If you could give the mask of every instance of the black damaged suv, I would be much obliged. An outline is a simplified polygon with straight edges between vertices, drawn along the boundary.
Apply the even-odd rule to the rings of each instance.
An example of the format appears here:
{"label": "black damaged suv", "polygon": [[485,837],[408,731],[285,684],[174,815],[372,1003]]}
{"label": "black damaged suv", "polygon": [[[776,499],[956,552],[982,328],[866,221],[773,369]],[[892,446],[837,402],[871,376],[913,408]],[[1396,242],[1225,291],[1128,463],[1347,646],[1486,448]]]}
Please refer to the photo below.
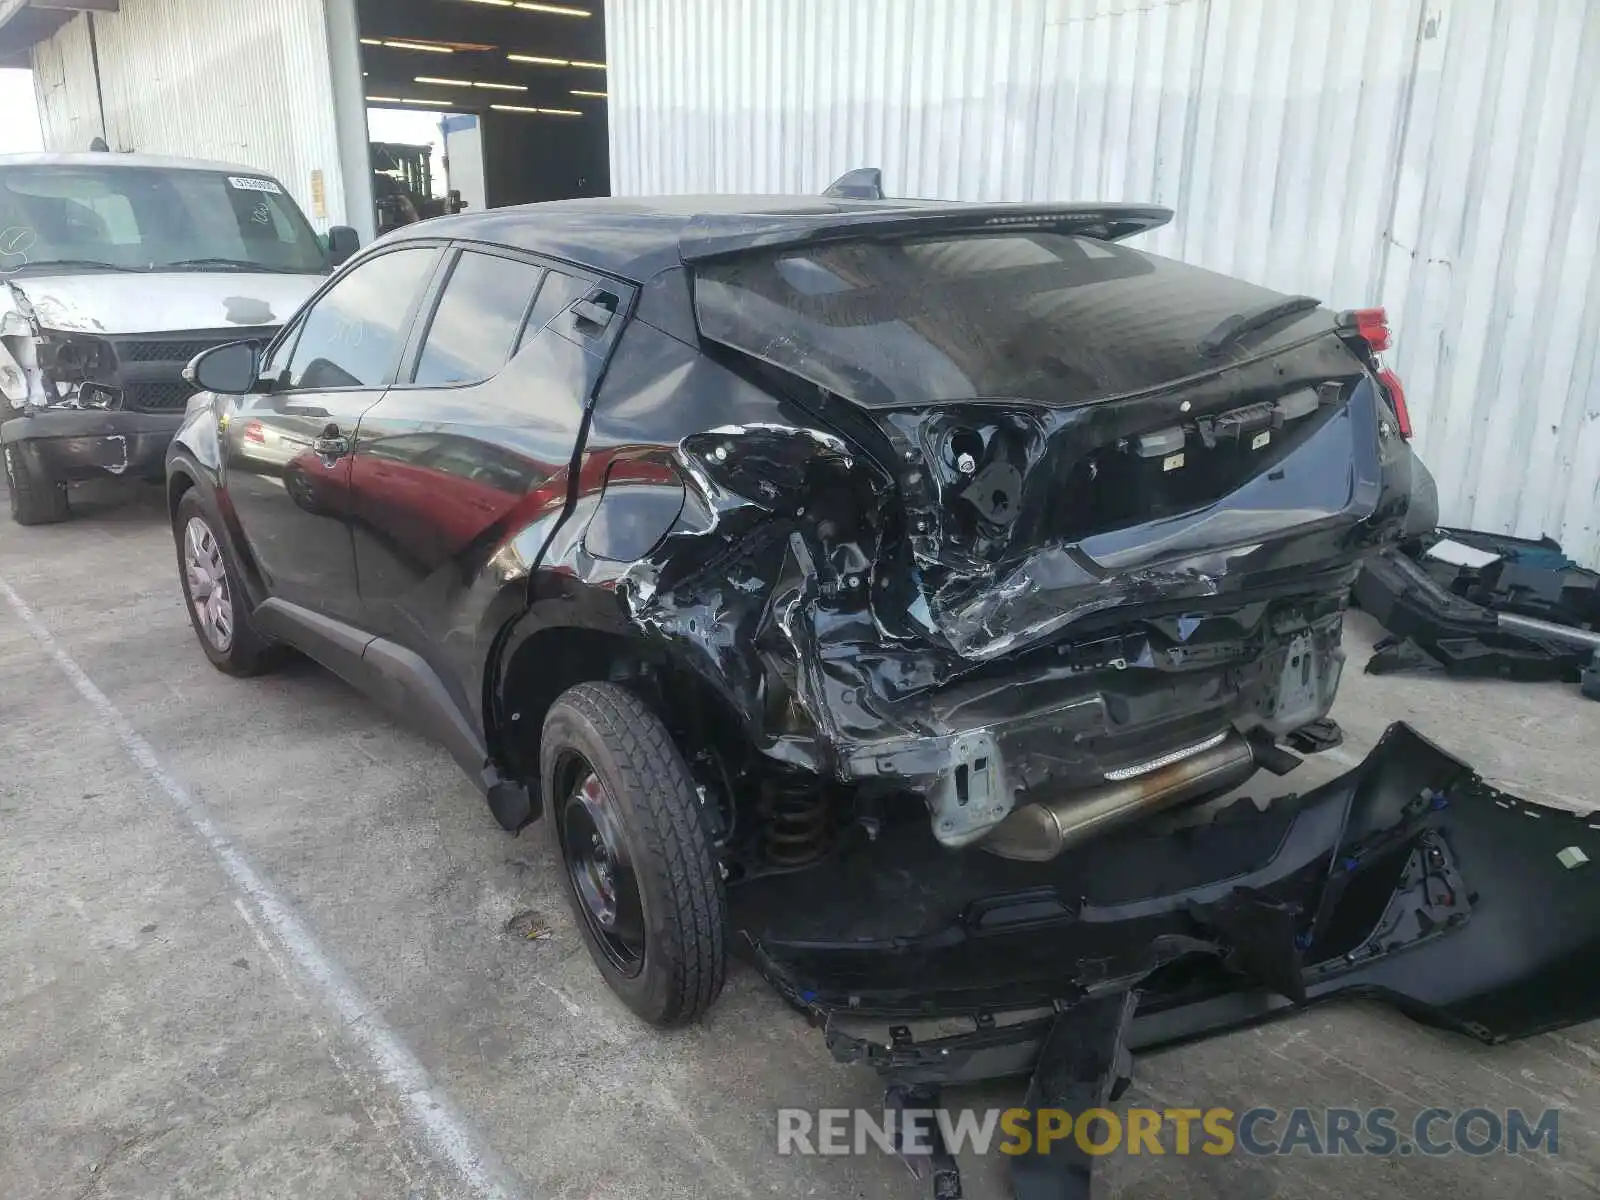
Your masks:
{"label": "black damaged suv", "polygon": [[[824,197],[581,200],[427,221],[380,241],[339,272],[261,353],[246,343],[200,354],[188,373],[215,398],[189,417],[167,457],[170,500],[183,585],[201,647],[220,669],[245,676],[270,664],[280,643],[308,654],[443,742],[513,832],[541,815],[567,868],[572,899],[594,959],[624,1001],[653,1023],[691,1019],[713,1001],[733,936],[796,1004],[927,1013],[949,997],[1051,1001],[1085,985],[1067,942],[1045,963],[1026,955],[887,962],[872,949],[931,936],[1000,896],[1031,896],[1033,922],[1070,917],[1087,840],[1298,761],[1283,743],[1325,718],[1341,676],[1341,615],[1363,554],[1433,520],[1432,484],[1410,450],[1403,395],[1375,357],[1389,336],[1377,310],[1343,314],[1121,244],[1170,218],[1165,209],[1120,205],[969,205]],[[1144,881],[1192,888],[1203,862],[1240,871],[1216,846]]]}

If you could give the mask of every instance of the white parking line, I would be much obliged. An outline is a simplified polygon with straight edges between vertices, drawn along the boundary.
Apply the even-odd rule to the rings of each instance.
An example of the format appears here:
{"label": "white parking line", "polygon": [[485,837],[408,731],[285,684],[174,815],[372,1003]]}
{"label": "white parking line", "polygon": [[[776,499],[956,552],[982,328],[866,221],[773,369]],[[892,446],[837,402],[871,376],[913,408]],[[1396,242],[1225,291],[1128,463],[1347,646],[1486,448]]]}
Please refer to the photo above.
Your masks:
{"label": "white parking line", "polygon": [[367,1055],[378,1074],[394,1092],[434,1153],[478,1195],[511,1200],[522,1192],[460,1116],[447,1096],[437,1089],[416,1057],[376,1014],[374,1008],[315,939],[280,892],[221,831],[204,808],[165,770],[153,749],[62,648],[19,595],[4,579],[0,579],[0,592],[32,636],[117,737],[129,755],[166,796],[212,852],[234,885],[254,906],[264,927],[272,934],[314,990],[342,1020],[344,1028]]}

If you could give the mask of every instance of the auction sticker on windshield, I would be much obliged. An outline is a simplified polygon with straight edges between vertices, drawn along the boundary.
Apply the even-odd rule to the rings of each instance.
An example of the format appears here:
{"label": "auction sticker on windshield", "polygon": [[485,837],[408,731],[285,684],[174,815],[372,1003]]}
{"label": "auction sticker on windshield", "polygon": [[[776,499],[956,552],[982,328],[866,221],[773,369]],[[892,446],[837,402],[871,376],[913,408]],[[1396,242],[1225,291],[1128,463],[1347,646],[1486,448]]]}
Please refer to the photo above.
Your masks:
{"label": "auction sticker on windshield", "polygon": [[268,192],[276,194],[282,194],[282,188],[274,181],[270,179],[253,177],[235,177],[229,176],[228,181],[229,185],[237,189]]}

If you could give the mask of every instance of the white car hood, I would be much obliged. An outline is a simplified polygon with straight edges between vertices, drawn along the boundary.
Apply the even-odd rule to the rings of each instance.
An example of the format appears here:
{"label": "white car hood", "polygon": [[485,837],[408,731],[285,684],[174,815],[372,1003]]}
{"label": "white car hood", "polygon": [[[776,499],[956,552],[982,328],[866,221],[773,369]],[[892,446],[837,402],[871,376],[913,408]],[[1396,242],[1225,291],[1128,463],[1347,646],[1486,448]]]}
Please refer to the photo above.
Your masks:
{"label": "white car hood", "polygon": [[28,298],[41,329],[101,334],[162,333],[282,325],[326,277],[319,274],[248,273],[225,271],[186,271],[151,273],[88,272],[65,275],[24,275],[11,280]]}

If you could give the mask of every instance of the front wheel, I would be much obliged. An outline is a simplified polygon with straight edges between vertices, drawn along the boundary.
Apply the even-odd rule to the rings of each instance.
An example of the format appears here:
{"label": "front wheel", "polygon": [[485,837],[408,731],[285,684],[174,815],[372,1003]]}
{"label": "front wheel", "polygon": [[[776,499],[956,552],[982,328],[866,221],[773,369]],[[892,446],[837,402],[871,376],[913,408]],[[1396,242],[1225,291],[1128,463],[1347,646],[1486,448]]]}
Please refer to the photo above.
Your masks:
{"label": "front wheel", "polygon": [[30,526],[62,522],[68,519],[69,511],[66,484],[31,470],[25,454],[8,444],[4,449],[4,465],[13,520],[19,525]]}
{"label": "front wheel", "polygon": [[541,759],[546,829],[564,869],[567,893],[589,951],[610,987],[642,1019],[659,1027],[689,1022],[705,1012],[721,990],[726,968],[726,899],[691,773],[660,719],[637,697],[613,683],[584,683],[565,691],[550,709],[543,728]]}
{"label": "front wheel", "polygon": [[206,656],[219,670],[239,677],[259,674],[270,665],[271,644],[256,632],[250,617],[247,600],[229,550],[216,527],[217,518],[207,512],[198,493],[191,489],[181,497],[173,524],[180,580],[192,625]]}

